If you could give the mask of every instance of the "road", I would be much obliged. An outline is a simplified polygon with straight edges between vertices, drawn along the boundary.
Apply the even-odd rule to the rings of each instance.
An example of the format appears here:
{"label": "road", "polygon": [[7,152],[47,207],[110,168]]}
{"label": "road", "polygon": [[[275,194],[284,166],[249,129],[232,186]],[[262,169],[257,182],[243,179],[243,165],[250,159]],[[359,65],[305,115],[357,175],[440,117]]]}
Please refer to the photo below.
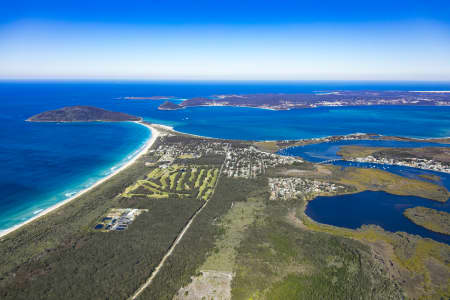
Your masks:
{"label": "road", "polygon": [[224,163],[222,163],[216,182],[214,188],[213,192],[209,198],[205,202],[193,215],[189,220],[183,229],[179,234],[171,246],[158,265],[154,270],[151,275],[142,286],[138,288],[135,292],[128,300],[133,300],[139,297],[142,292],[149,286],[150,286],[152,282],[163,266],[166,261],[170,256],[173,252],[175,248],[181,240],[195,219],[202,211],[206,206],[212,197],[213,197],[223,169]]}

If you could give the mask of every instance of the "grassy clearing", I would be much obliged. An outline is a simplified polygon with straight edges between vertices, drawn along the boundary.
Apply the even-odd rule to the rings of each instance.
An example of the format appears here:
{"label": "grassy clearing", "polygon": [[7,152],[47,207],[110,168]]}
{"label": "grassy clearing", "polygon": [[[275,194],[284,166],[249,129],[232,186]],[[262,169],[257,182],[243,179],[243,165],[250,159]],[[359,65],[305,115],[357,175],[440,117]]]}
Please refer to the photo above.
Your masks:
{"label": "grassy clearing", "polygon": [[[178,191],[182,191],[186,189],[186,187],[184,183],[184,180],[186,176],[186,172],[183,172],[178,180],[176,190]],[[187,187],[189,187],[188,185]]]}
{"label": "grassy clearing", "polygon": [[210,188],[209,187],[202,197],[202,200],[206,201],[210,196],[211,195],[213,190]]}
{"label": "grassy clearing", "polygon": [[354,146],[342,146],[337,153],[339,155],[344,159],[353,159],[359,157],[366,157],[378,151],[382,151],[388,148],[378,147],[374,147]]}
{"label": "grassy clearing", "polygon": [[148,184],[152,186],[157,189],[160,189],[161,187],[161,186],[157,184],[152,181],[146,181],[146,184]]}
{"label": "grassy clearing", "polygon": [[175,172],[174,173],[170,175],[169,180],[170,178],[170,190],[173,190],[175,187],[175,182],[176,182],[175,180],[178,174],[179,173]]}
{"label": "grassy clearing", "polygon": [[147,176],[147,178],[151,179],[153,178],[157,178],[161,177],[161,176],[163,172],[163,170],[159,168],[156,168],[152,170]]}
{"label": "grassy clearing", "polygon": [[[138,180],[135,184],[128,187],[126,189],[122,195],[122,196],[127,198],[138,197],[142,197],[155,198],[159,199],[168,198],[169,194],[160,190],[158,185],[155,184],[150,181],[144,180]],[[150,192],[152,193],[137,193],[134,191],[138,191],[141,187]],[[155,185],[157,186],[155,189]]]}
{"label": "grassy clearing", "polygon": [[195,182],[194,188],[199,188],[202,181],[202,178],[205,172],[205,169],[201,169],[199,174],[198,174],[197,178]]}
{"label": "grassy clearing", "polygon": [[[211,168],[200,166],[173,165],[166,168],[157,168],[151,171],[147,176],[145,180],[140,180],[126,188],[122,195],[127,198],[138,197],[161,199],[173,196],[180,198],[184,198],[192,196],[206,201],[211,195],[213,191],[218,175],[218,168]],[[185,180],[188,176],[193,180]]]}
{"label": "grassy clearing", "polygon": [[204,193],[206,188],[207,188],[208,184],[208,179],[209,181],[210,177],[211,170],[208,170],[207,173],[206,177],[203,179],[202,183],[199,188],[198,198],[201,198],[203,193]]}
{"label": "grassy clearing", "polygon": [[239,245],[244,236],[245,230],[249,225],[253,223],[257,215],[261,215],[264,205],[264,198],[257,195],[249,195],[246,201],[233,203],[232,208],[221,219],[219,225],[222,229],[224,233],[216,242],[215,246],[216,250],[209,256],[204,264],[200,268],[200,270],[211,270],[229,272],[233,272],[233,268]]}
{"label": "grassy clearing", "polygon": [[432,231],[445,234],[450,235],[450,214],[446,212],[424,207],[415,207],[413,208],[409,208],[404,211],[403,215],[416,224]]}
{"label": "grassy clearing", "polygon": [[139,181],[138,181],[137,185],[141,186],[146,189],[154,193],[158,194],[162,193],[162,191],[152,186],[149,181],[141,180]]}
{"label": "grassy clearing", "polygon": [[263,142],[255,142],[254,144],[260,149],[264,151],[272,152],[274,153],[281,149],[278,146],[276,141],[265,141]]}
{"label": "grassy clearing", "polygon": [[206,176],[203,180],[199,188],[199,191],[197,197],[199,199],[207,200],[210,195],[212,192],[214,186],[217,179],[218,174],[218,170],[217,168],[215,169],[208,169],[206,172]]}
{"label": "grassy clearing", "polygon": [[218,169],[214,169],[214,171],[213,176],[208,185],[209,188],[213,188],[216,182],[219,170]]}
{"label": "grassy clearing", "polygon": [[449,198],[449,192],[442,186],[429,182],[407,178],[384,171],[376,169],[366,169],[349,167],[342,170],[340,168],[333,166],[327,166],[333,173],[332,180],[338,183],[355,187],[358,191],[369,190],[376,191],[383,190],[389,193],[399,195],[411,195],[426,198],[437,201],[444,202]]}
{"label": "grassy clearing", "polygon": [[192,183],[196,177],[195,175],[196,175],[198,169],[195,167],[191,169],[191,174],[189,178],[189,182]]}
{"label": "grassy clearing", "polygon": [[168,172],[164,172],[160,179],[160,181],[162,185],[162,189],[165,190],[167,189],[168,185],[168,184],[167,180],[170,174]]}

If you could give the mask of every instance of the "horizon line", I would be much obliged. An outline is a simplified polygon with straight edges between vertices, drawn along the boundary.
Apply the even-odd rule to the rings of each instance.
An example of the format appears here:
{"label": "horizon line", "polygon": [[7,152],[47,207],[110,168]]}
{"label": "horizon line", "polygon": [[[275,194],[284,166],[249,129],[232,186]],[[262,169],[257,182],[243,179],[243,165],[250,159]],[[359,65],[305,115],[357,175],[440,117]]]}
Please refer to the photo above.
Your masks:
{"label": "horizon line", "polygon": [[36,78],[32,77],[28,78],[4,78],[0,77],[0,82],[15,82],[36,81],[34,82],[43,81],[95,81],[116,81],[139,82],[421,82],[450,83],[450,79],[203,79],[197,78],[193,79],[185,78],[176,78],[172,79],[164,78],[108,78],[109,77],[101,78],[92,78],[88,77],[84,78]]}

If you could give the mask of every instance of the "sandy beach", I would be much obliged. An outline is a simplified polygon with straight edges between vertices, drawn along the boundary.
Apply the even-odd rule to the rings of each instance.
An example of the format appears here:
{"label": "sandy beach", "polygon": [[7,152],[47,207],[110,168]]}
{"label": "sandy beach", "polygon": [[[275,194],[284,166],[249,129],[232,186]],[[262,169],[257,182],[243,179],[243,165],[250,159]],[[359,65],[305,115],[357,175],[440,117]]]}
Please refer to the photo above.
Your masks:
{"label": "sandy beach", "polygon": [[0,238],[2,238],[8,234],[22,227],[51,212],[83,195],[106,181],[131,165],[136,161],[149,150],[161,133],[155,128],[145,123],[136,121],[135,123],[139,124],[148,128],[151,132],[151,137],[137,155],[136,155],[125,164],[107,176],[101,179],[95,183],[91,186],[79,192],[73,196],[50,207],[42,211],[38,214],[29,219],[24,222],[14,226],[8,229],[0,231]]}

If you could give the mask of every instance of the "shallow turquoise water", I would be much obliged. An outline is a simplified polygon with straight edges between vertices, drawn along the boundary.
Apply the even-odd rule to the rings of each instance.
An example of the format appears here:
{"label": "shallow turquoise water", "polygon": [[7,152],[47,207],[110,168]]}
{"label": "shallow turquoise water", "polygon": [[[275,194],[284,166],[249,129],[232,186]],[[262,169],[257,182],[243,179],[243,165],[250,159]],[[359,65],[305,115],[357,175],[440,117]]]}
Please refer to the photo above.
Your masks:
{"label": "shallow turquoise water", "polygon": [[150,131],[143,126],[132,123],[36,123],[17,121],[8,122],[8,128],[0,133],[0,137],[4,138],[8,134],[8,143],[0,143],[0,157],[1,173],[0,188],[2,195],[0,202],[0,230],[6,229],[28,219],[43,210],[71,196],[109,174],[132,157],[139,149],[150,135]]}
{"label": "shallow turquoise water", "polygon": [[160,111],[156,108],[164,101],[119,100],[120,97],[165,95],[183,98],[229,93],[306,93],[317,91],[342,89],[355,90],[359,89],[392,90],[450,90],[450,83],[413,82],[171,82],[0,82],[0,186],[3,192],[0,198],[0,230],[21,222],[40,210],[60,201],[104,176],[115,166],[122,162],[140,147],[149,134],[148,130],[133,124],[92,123],[88,124],[47,124],[25,123],[25,119],[36,113],[69,105],[91,105],[141,116],[150,121],[174,126],[178,130],[205,136],[254,140],[307,138],[359,132],[371,132],[393,135],[424,137],[435,137],[450,136],[450,107],[367,107],[321,108],[286,111],[273,111],[245,108],[217,107],[203,107],[174,111]]}

